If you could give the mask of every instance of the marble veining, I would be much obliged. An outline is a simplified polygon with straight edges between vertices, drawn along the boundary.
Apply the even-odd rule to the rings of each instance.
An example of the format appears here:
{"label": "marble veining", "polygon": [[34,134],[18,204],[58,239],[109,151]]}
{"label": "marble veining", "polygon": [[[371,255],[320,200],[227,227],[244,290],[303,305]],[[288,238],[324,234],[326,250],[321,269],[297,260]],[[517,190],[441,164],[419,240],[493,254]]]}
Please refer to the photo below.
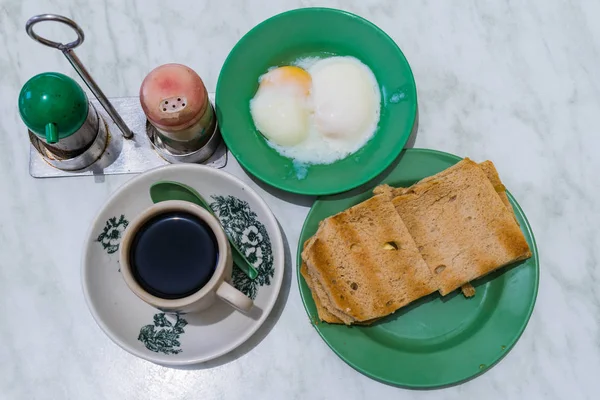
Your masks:
{"label": "marble veining", "polygon": [[[331,1],[293,0],[257,2],[99,0],[91,3],[77,0],[0,0],[0,211],[0,310],[5,319],[0,325],[0,399],[249,399],[483,399],[597,399],[600,394],[600,201],[600,156],[600,26],[596,22],[600,9],[599,1],[527,0],[375,1]],[[257,23],[284,10],[314,5],[346,9],[374,21],[398,43],[411,64],[418,87],[420,126],[415,146],[442,150],[480,160],[493,159],[506,185],[524,209],[535,232],[541,259],[541,284],[534,314],[521,339],[507,357],[484,375],[456,387],[433,391],[410,391],[380,384],[359,374],[335,356],[310,325],[299,296],[293,262],[283,291],[290,293],[256,337],[230,355],[193,369],[170,369],[139,360],[112,343],[95,324],[83,300],[79,273],[83,238],[97,210],[109,195],[132,176],[91,177],[35,180],[28,175],[28,141],[15,104],[21,86],[34,74],[53,70],[77,76],[59,51],[34,43],[23,30],[26,19],[47,11],[70,16],[83,27],[87,38],[77,53],[109,97],[136,95],[143,77],[156,65],[179,61],[195,69],[213,92],[222,63],[237,40]],[[231,158],[227,170],[255,187],[269,204],[282,225],[294,260],[301,225],[313,199],[281,193],[251,179]],[[66,29],[40,25],[39,32],[64,41],[73,36]]]}

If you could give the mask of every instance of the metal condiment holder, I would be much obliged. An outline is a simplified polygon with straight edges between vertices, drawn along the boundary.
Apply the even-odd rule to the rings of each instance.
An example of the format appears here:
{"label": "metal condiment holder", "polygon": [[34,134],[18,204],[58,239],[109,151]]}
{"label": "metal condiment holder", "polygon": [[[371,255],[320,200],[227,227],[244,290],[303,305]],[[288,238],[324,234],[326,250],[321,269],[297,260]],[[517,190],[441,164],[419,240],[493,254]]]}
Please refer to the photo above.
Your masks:
{"label": "metal condiment holder", "polygon": [[[32,144],[30,150],[30,162],[29,169],[31,176],[38,178],[74,176],[103,174],[108,175],[117,174],[140,173],[160,166],[178,162],[188,162],[184,160],[179,160],[168,153],[162,150],[159,143],[158,147],[154,142],[150,130],[146,130],[147,121],[140,104],[138,97],[126,97],[124,98],[110,98],[112,104],[132,131],[136,132],[132,139],[125,139],[120,133],[119,128],[95,99],[90,100],[104,120],[109,133],[108,143],[101,157],[94,164],[82,170],[70,171],[59,169],[49,164],[48,160],[44,159],[36,147]],[[227,149],[223,142],[217,124],[216,131],[210,140],[216,147],[215,153],[201,164],[217,168],[223,168],[227,163]],[[214,94],[209,94],[211,102],[214,98]]]}
{"label": "metal condiment holder", "polygon": [[[217,122],[214,132],[206,145],[196,151],[183,155],[173,154],[161,143],[152,126],[147,121],[138,97],[113,98],[109,100],[104,94],[76,55],[73,50],[84,41],[84,32],[72,19],[50,13],[33,17],[26,22],[26,31],[31,38],[47,46],[61,50],[82,79],[97,99],[90,99],[101,118],[99,136],[85,152],[71,159],[59,159],[45,149],[35,134],[29,132],[31,144],[30,151],[30,175],[37,178],[107,174],[139,173],[153,168],[171,163],[195,162],[217,168],[223,168],[227,162],[227,150],[221,138]],[[52,21],[63,23],[75,30],[77,37],[75,41],[65,44],[52,41],[41,37],[34,32],[33,27],[37,22]],[[98,160],[84,169],[76,169],[79,164],[93,158]],[[209,94],[210,101],[214,102],[214,94]],[[98,159],[98,151],[103,153]]]}

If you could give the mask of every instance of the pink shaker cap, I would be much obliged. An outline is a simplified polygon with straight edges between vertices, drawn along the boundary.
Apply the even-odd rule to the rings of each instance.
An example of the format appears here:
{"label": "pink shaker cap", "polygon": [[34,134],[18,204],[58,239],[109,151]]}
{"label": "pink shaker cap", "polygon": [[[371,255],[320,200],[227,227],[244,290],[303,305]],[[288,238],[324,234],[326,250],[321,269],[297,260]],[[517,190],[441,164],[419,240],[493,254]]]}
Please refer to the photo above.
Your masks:
{"label": "pink shaker cap", "polygon": [[209,101],[206,89],[199,75],[191,69],[181,64],[164,64],[151,71],[143,81],[140,90],[140,101],[144,112],[151,123],[161,129],[168,131],[175,131],[185,129],[198,122],[204,113]]}

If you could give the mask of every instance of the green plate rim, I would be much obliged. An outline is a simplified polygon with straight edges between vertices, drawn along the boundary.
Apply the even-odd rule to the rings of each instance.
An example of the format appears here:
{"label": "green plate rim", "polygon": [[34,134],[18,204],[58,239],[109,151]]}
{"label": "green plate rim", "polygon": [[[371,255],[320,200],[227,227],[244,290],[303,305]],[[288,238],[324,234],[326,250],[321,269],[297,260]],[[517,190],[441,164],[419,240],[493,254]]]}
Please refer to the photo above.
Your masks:
{"label": "green plate rim", "polygon": [[[452,386],[469,381],[479,376],[488,371],[496,365],[511,351],[522,335],[526,328],[531,318],[536,302],[538,294],[540,274],[539,263],[539,257],[536,240],[529,222],[523,210],[511,193],[507,190],[506,192],[513,207],[515,207],[522,217],[524,224],[524,228],[531,238],[531,242],[532,258],[535,263],[535,284],[530,304],[527,311],[527,314],[520,325],[517,333],[512,342],[506,345],[506,348],[503,354],[483,369],[473,374],[460,379],[450,380],[433,384],[415,384],[398,380],[394,382],[386,379],[381,378],[361,367],[352,361],[345,358],[330,342],[320,329],[319,324],[315,324],[312,316],[309,311],[309,307],[308,303],[314,304],[312,297],[304,294],[301,286],[304,279],[300,272],[302,245],[302,239],[306,233],[308,222],[312,215],[316,205],[323,199],[319,198],[313,203],[306,217],[301,230],[299,237],[296,259],[296,274],[299,290],[303,305],[312,325],[323,340],[334,353],[347,364],[357,371],[368,377],[380,382],[394,386],[413,389],[438,389]],[[437,150],[420,148],[404,149],[399,157],[403,157],[406,152],[413,153],[431,154],[448,158],[459,162],[462,158],[453,154]],[[363,193],[372,189],[371,188],[360,193]]]}
{"label": "green plate rim", "polygon": [[221,71],[227,65],[236,49],[244,45],[253,31],[275,20],[292,14],[318,11],[333,12],[346,15],[351,18],[356,19],[380,32],[382,36],[394,46],[407,65],[409,76],[412,83],[411,88],[414,98],[412,116],[411,130],[404,132],[397,144],[398,148],[391,152],[388,157],[382,160],[380,166],[362,178],[341,186],[337,189],[328,191],[320,190],[298,190],[286,186],[284,181],[265,180],[253,166],[246,163],[243,156],[235,146],[231,146],[231,142],[227,134],[221,131],[221,135],[230,152],[244,169],[262,182],[285,192],[304,195],[322,196],[336,194],[351,190],[372,180],[388,168],[401,153],[415,128],[415,124],[417,120],[418,102],[418,93],[413,71],[407,58],[398,45],[386,32],[370,21],[356,14],[343,10],[327,7],[306,7],[286,11],[275,15],[263,21],[256,25],[240,38],[231,50],[222,65],[217,82],[215,93],[215,108],[218,109],[220,87],[222,79]]}

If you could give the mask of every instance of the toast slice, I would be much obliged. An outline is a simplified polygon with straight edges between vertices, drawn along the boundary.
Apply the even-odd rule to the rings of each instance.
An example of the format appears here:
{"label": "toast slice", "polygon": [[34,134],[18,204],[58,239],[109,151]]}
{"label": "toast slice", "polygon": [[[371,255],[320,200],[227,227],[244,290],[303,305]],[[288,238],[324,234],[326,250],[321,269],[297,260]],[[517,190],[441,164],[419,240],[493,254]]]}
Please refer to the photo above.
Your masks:
{"label": "toast slice", "polygon": [[460,162],[436,175],[429,177],[402,191],[392,201],[397,211],[411,233],[422,255],[438,282],[440,294],[445,295],[473,280],[483,276],[505,265],[530,257],[531,253],[528,245],[512,213],[506,206],[482,168],[470,159],[466,158]]}
{"label": "toast slice", "polygon": [[[493,162],[489,160],[484,161],[478,164],[494,187],[500,198],[503,203],[511,213],[516,220],[516,216],[506,193],[506,189],[501,180]],[[374,190],[374,194],[383,194],[391,198],[404,194],[408,191],[408,188],[395,188],[385,184],[377,186]],[[475,295],[475,288],[469,283],[467,283],[460,288],[465,297],[471,297]],[[445,175],[435,175],[424,179],[418,182],[420,183],[425,183],[436,177],[444,176],[453,171],[446,170],[442,171]]]}
{"label": "toast slice", "polygon": [[414,301],[437,290],[438,284],[421,256],[413,239],[387,196],[374,196],[368,200],[331,217],[323,221],[317,232],[304,249],[302,255],[314,284],[320,283],[331,304],[328,308],[330,312],[335,309],[354,319],[356,323],[367,322],[385,316]]}

